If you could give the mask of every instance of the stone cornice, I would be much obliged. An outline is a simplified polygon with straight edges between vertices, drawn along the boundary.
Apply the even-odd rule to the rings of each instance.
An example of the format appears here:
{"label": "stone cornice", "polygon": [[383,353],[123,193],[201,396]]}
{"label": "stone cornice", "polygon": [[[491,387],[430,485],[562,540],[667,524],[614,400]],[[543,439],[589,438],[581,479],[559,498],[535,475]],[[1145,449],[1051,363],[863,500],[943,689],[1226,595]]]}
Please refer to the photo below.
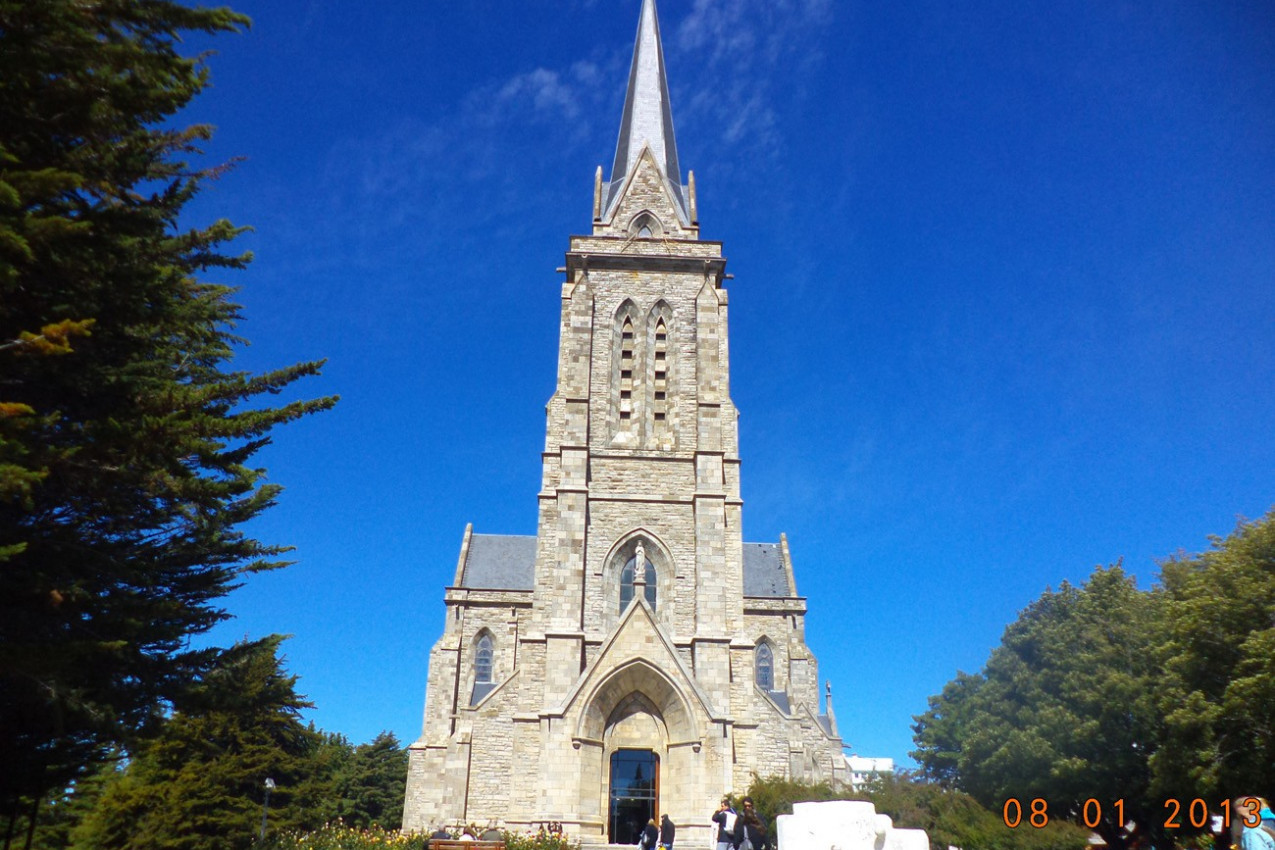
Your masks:
{"label": "stone cornice", "polygon": [[743,600],[743,608],[745,613],[767,613],[800,614],[804,615],[807,611],[806,597],[753,597],[745,596]]}
{"label": "stone cornice", "polygon": [[471,605],[486,606],[498,606],[509,605],[528,608],[532,606],[534,590],[504,589],[478,589],[462,587],[450,586],[445,589],[445,602],[463,602]]}
{"label": "stone cornice", "polygon": [[713,276],[719,286],[727,260],[719,256],[678,256],[666,254],[646,254],[638,253],[598,254],[572,251],[567,254],[567,273],[572,276],[581,269],[596,270],[642,271],[688,273],[700,273]]}

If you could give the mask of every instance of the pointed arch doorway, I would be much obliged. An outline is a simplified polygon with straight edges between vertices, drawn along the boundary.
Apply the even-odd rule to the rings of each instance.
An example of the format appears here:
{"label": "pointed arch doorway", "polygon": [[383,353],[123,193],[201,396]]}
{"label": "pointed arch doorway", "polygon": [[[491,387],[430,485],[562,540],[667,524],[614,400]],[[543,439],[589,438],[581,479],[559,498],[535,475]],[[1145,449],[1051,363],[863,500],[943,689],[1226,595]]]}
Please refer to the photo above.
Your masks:
{"label": "pointed arch doorway", "polygon": [[658,811],[659,788],[659,756],[651,749],[618,749],[611,754],[609,771],[608,844],[637,844],[643,829]]}

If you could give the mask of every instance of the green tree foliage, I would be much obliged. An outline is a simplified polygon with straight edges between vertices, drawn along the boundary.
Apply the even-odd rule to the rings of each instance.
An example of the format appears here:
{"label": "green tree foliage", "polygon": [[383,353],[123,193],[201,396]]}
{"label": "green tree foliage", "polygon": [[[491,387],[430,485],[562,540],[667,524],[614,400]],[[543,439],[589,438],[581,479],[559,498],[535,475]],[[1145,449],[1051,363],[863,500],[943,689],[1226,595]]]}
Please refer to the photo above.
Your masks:
{"label": "green tree foliage", "polygon": [[159,737],[139,747],[120,777],[107,788],[100,802],[74,833],[75,846],[87,850],[229,850],[249,847],[260,832],[267,777],[277,785],[269,797],[270,829],[316,828],[321,822],[319,801],[326,789],[314,756],[321,743],[319,735],[300,721],[299,712],[309,704],[295,692],[295,678],[285,673],[275,652],[281,639],[274,637],[238,646],[224,653],[219,663],[191,693],[186,710],[174,714]]}
{"label": "green tree foliage", "polygon": [[[1097,569],[1081,588],[1065,584],[1056,592],[1047,591],[1011,624],[979,677],[961,676],[930,701],[929,711],[915,719],[916,758],[926,776],[971,794],[981,805],[998,812],[1008,798],[1047,800],[1054,817],[1078,816],[1087,798],[1110,802],[1125,799],[1125,814],[1142,824],[1153,824],[1162,806],[1151,797],[1149,760],[1158,739],[1157,668],[1154,660],[1155,628],[1153,600],[1118,566]],[[1122,847],[1123,835],[1114,807],[1108,804],[1096,829],[1111,846]]]}
{"label": "green tree foliage", "polygon": [[915,721],[916,757],[928,779],[968,792],[991,809],[1010,797],[1047,799],[1050,813],[1079,820],[1087,798],[1102,803],[1104,818],[1097,831],[1115,848],[1129,840],[1116,824],[1114,800],[1125,800],[1125,813],[1156,843],[1187,840],[1194,831],[1183,814],[1180,827],[1165,835],[1166,801],[1207,800],[1216,813],[1220,800],[1267,791],[1275,779],[1275,513],[1244,523],[1202,555],[1173,558],[1163,564],[1159,582],[1151,592],[1141,592],[1117,567],[1097,570],[1084,586],[1045,593],[1010,626],[980,675],[958,675]]}
{"label": "green tree foliage", "polygon": [[1159,694],[1165,729],[1163,746],[1152,758],[1156,794],[1162,797],[1224,799],[1275,788],[1275,514],[1274,510],[1259,521],[1243,522],[1226,539],[1214,539],[1212,549],[1198,556],[1173,558],[1162,566],[1163,644],[1164,675]]}
{"label": "green tree foliage", "polygon": [[197,8],[169,0],[0,0],[0,765],[0,815],[12,821],[21,800],[37,808],[47,792],[68,786],[85,768],[157,724],[166,709],[215,660],[216,650],[189,650],[188,639],[226,617],[216,603],[248,572],[275,567],[284,548],[252,540],[239,527],[273,503],[280,489],[249,463],[275,426],[333,404],[334,398],[266,406],[261,399],[318,370],[321,363],[304,363],[259,375],[229,370],[239,312],[230,288],[199,280],[204,272],[241,268],[250,257],[225,251],[240,229],[223,220],[191,231],[178,229],[182,208],[215,172],[187,164],[210,134],[208,126],[177,127],[170,121],[208,82],[203,61],[178,54],[181,33],[243,30],[248,19],[225,9]]}
{"label": "green tree foliage", "polygon": [[96,765],[71,784],[57,793],[48,795],[36,808],[35,822],[29,821],[30,809],[23,806],[24,816],[12,826],[15,834],[22,835],[31,834],[30,850],[63,850],[70,846],[70,836],[75,827],[86,818],[99,802],[104,790],[116,777],[121,768],[119,760],[106,760]]}
{"label": "green tree foliage", "polygon": [[773,830],[776,818],[782,814],[793,814],[793,803],[850,799],[867,801],[868,797],[864,794],[835,790],[830,783],[805,783],[781,777],[771,777],[763,778],[754,774],[747,793],[753,799],[755,810],[767,825],[768,829]]}
{"label": "green tree foliage", "polygon": [[391,732],[381,732],[370,743],[354,746],[344,735],[318,732],[319,745],[313,756],[315,764],[314,775],[319,787],[312,796],[316,799],[319,819],[324,822],[340,822],[356,830],[376,829],[397,830],[402,822],[402,809],[405,795],[408,755]]}
{"label": "green tree foliage", "polygon": [[748,792],[759,812],[773,832],[778,815],[792,813],[795,802],[849,799],[872,802],[878,813],[889,815],[896,827],[926,830],[932,847],[956,846],[973,850],[1081,850],[1086,847],[1088,833],[1065,822],[1055,822],[1036,830],[1025,823],[1014,829],[1007,827],[1000,814],[989,811],[967,794],[926,781],[905,772],[880,777],[857,792],[837,791],[826,783],[802,783],[778,777],[764,779],[754,776]]}
{"label": "green tree foliage", "polygon": [[867,792],[878,812],[889,815],[897,826],[925,829],[933,847],[955,846],[972,850],[1082,850],[1087,847],[1089,832],[1060,819],[1054,819],[1040,829],[1030,826],[1025,818],[1016,828],[1008,827],[1000,810],[989,811],[968,794],[902,774],[881,776],[868,787]]}
{"label": "green tree foliage", "polygon": [[369,743],[356,746],[343,769],[334,774],[334,796],[339,802],[337,816],[345,823],[356,828],[379,827],[385,829],[397,829],[402,822],[408,760],[407,752],[391,732],[382,732]]}
{"label": "green tree foliage", "polygon": [[261,770],[277,783],[270,799],[269,846],[322,848],[386,846],[423,847],[423,839],[413,843],[393,840],[401,820],[408,757],[392,733],[382,732],[371,743],[354,746],[343,736],[300,727],[295,712],[306,703],[296,696],[293,681],[266,654],[278,638],[235,650],[245,654],[228,669],[205,678],[190,714],[178,714],[124,769],[116,762],[103,763],[61,794],[51,796],[42,806],[32,848],[40,850],[173,846],[233,846],[235,834],[257,834],[264,805]]}

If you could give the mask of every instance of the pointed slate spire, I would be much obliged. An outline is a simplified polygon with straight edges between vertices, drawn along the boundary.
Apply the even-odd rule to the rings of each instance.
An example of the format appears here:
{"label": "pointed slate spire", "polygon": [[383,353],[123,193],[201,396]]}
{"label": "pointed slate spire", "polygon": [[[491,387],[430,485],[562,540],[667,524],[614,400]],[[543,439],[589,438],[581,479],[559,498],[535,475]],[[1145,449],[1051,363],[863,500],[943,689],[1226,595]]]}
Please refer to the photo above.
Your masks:
{"label": "pointed slate spire", "polygon": [[609,185],[606,206],[608,212],[612,209],[624,184],[645,146],[649,145],[675,197],[683,220],[690,221],[686,205],[686,193],[682,185],[676,149],[669,95],[655,0],[644,0],[641,13],[617,147]]}

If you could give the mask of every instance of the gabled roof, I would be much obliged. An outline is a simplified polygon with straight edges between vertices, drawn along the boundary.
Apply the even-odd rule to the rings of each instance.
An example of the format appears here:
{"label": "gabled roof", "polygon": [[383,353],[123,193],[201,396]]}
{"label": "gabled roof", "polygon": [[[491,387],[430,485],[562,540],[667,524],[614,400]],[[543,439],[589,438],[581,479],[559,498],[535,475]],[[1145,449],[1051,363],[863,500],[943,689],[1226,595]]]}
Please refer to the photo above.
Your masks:
{"label": "gabled roof", "polygon": [[469,541],[468,550],[460,586],[471,589],[523,590],[529,591],[534,589],[534,569],[537,547],[537,536],[472,534]]}
{"label": "gabled roof", "polygon": [[783,559],[781,544],[761,543],[743,543],[743,593],[745,597],[781,598],[795,596],[795,592],[789,585],[788,575]]}
{"label": "gabled roof", "polygon": [[686,191],[681,182],[664,60],[656,9],[654,0],[644,0],[636,40],[615,158],[604,204],[607,216],[613,210],[629,176],[633,171],[644,147],[649,146],[675,200],[682,223],[689,223]]}
{"label": "gabled roof", "polygon": [[[471,589],[530,591],[534,589],[534,570],[538,539],[533,535],[498,535],[473,533],[470,538],[460,586]],[[744,596],[770,598],[781,598],[795,595],[789,585],[780,544],[764,543],[743,543],[743,578]]]}

